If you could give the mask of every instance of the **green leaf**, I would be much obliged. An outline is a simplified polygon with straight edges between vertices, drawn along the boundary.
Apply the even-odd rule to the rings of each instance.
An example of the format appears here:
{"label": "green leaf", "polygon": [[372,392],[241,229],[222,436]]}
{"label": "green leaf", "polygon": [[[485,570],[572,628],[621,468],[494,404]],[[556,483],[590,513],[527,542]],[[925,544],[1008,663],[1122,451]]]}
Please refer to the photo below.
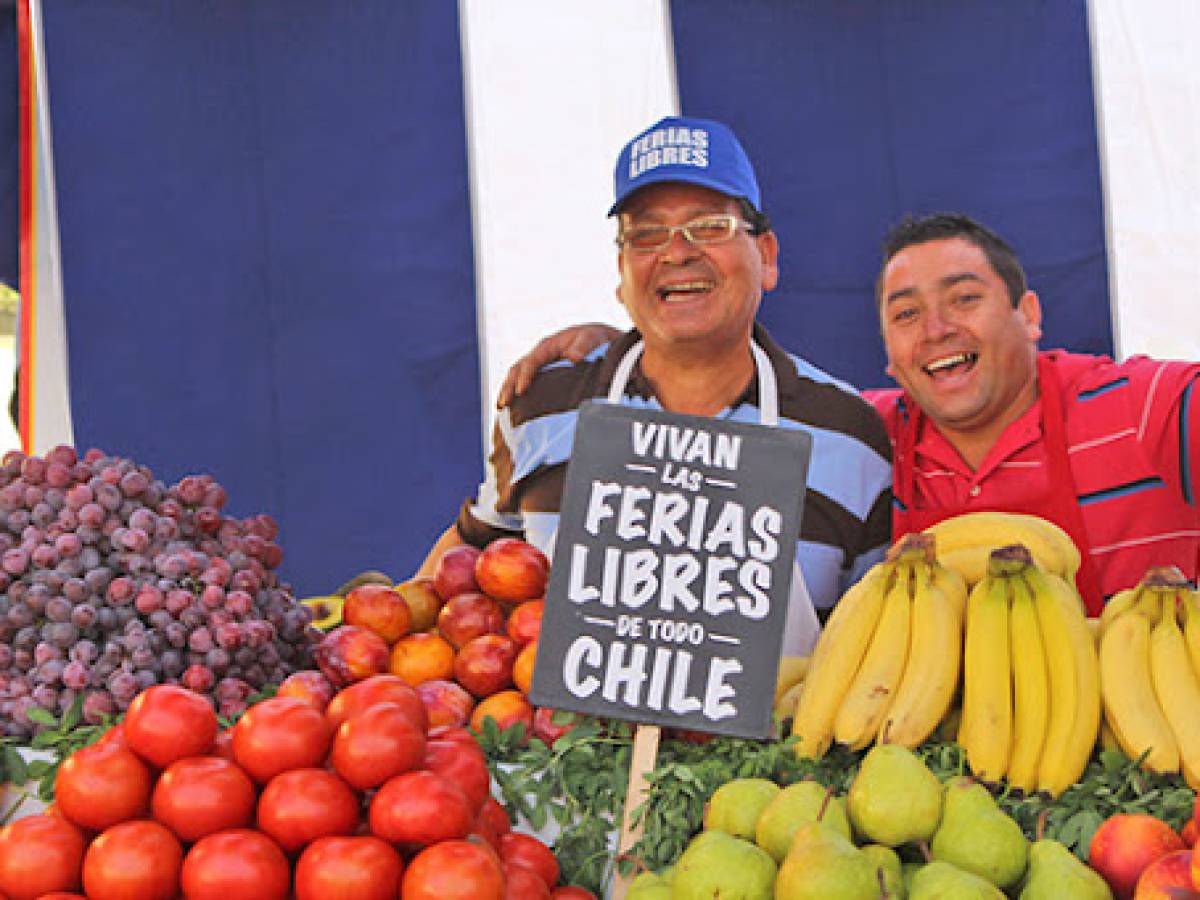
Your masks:
{"label": "green leaf", "polygon": [[59,723],[52,714],[41,707],[37,706],[32,706],[28,712],[28,718],[34,723],[53,728],[57,728]]}
{"label": "green leaf", "polygon": [[4,772],[4,781],[18,786],[29,780],[28,768],[24,759],[16,749],[10,745],[4,743],[2,753]]}

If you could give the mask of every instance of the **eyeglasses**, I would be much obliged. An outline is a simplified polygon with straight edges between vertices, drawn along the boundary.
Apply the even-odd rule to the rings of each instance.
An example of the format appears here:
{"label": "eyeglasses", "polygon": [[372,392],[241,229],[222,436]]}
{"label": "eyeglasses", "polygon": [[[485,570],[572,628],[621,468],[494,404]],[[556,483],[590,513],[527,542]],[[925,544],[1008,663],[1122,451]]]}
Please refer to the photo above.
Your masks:
{"label": "eyeglasses", "polygon": [[673,239],[676,233],[682,233],[690,243],[701,246],[721,243],[732,239],[739,229],[751,230],[752,226],[733,214],[718,214],[704,216],[680,225],[650,224],[635,225],[619,234],[616,240],[618,246],[631,248],[638,251],[656,251],[666,247]]}

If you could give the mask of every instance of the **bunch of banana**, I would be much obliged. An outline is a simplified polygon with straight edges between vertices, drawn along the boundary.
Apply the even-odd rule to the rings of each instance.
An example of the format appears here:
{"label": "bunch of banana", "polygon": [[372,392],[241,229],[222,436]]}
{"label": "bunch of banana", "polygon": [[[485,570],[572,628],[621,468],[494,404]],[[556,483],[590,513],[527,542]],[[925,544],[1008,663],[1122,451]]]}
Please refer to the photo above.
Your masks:
{"label": "bunch of banana", "polygon": [[1082,775],[1100,729],[1100,680],[1095,646],[1077,591],[1061,577],[1039,568],[1024,545],[1011,545],[991,551],[985,575],[968,596],[961,720],[958,738],[976,775],[987,780],[1006,778],[1011,785],[1027,792],[1038,790],[1057,796]]}
{"label": "bunch of banana", "polygon": [[1200,597],[1176,567],[1150,569],[1139,585],[1113,597],[1104,611],[1100,644],[1100,670],[1106,721],[1123,751],[1133,759],[1146,754],[1142,766],[1154,772],[1177,772],[1181,769],[1191,787],[1200,788]]}
{"label": "bunch of banana", "polygon": [[960,577],[935,563],[931,537],[912,534],[894,546],[888,560],[873,567],[837,604],[816,646],[796,706],[792,732],[799,738],[796,749],[801,757],[820,758],[833,740],[859,750],[878,739],[914,747],[928,737],[949,710],[957,685],[961,655],[962,614],[967,590]]}
{"label": "bunch of banana", "polygon": [[1081,562],[1079,550],[1067,533],[1055,524],[1038,516],[988,511],[963,514],[941,521],[925,531],[936,536],[937,558],[941,564],[958,572],[973,587],[987,574],[989,553],[997,548],[1018,544],[1026,547],[1039,567],[1064,579],[1072,585]]}

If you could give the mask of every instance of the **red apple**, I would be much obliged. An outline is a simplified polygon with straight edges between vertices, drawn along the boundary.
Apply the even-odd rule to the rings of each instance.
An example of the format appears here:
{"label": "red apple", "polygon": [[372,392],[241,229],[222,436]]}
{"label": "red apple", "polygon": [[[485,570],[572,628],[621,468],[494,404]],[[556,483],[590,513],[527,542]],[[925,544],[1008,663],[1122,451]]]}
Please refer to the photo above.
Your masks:
{"label": "red apple", "polygon": [[457,650],[473,638],[486,634],[503,634],[505,630],[505,615],[497,601],[479,592],[469,592],[455,595],[443,605],[439,613],[437,622],[438,630]]}
{"label": "red apple", "polygon": [[509,615],[506,624],[506,630],[509,636],[521,646],[537,639],[539,635],[545,603],[544,599],[538,599],[525,601],[513,609]]}
{"label": "red apple", "polygon": [[304,670],[293,673],[283,680],[276,691],[276,696],[291,696],[308,703],[322,713],[336,692],[333,685],[321,672],[314,670]]}
{"label": "red apple", "polygon": [[557,740],[574,729],[583,717],[578,713],[554,709],[549,707],[540,707],[535,710],[533,719],[532,730],[533,736],[538,738],[550,748]]}
{"label": "red apple", "polygon": [[509,638],[501,635],[487,634],[472,639],[462,646],[455,658],[454,671],[456,680],[476,697],[481,698],[494,694],[512,685],[513,666],[517,650],[515,643]]}
{"label": "red apple", "polygon": [[408,604],[402,596],[390,586],[378,584],[365,584],[352,589],[346,596],[343,608],[344,624],[364,628],[377,634],[388,644],[394,643],[409,632],[412,622],[412,615]]}
{"label": "red apple", "polygon": [[487,545],[476,562],[475,575],[480,590],[496,599],[509,603],[516,603],[544,596],[549,570],[549,562],[541,550],[525,541],[514,538],[502,538]]}
{"label": "red apple", "polygon": [[1184,849],[1172,852],[1158,858],[1143,871],[1136,884],[1134,896],[1135,900],[1184,900],[1186,898],[1200,898],[1200,892],[1194,891],[1191,870],[1192,851]]}
{"label": "red apple", "polygon": [[342,688],[355,682],[388,671],[389,653],[387,643],[372,631],[354,626],[342,625],[325,635],[315,649],[314,658],[322,674],[337,688]]}
{"label": "red apple", "polygon": [[433,578],[417,577],[396,585],[394,589],[408,604],[411,616],[411,632],[426,632],[435,626],[438,613],[443,603],[443,598],[436,592]]}
{"label": "red apple", "polygon": [[436,565],[433,576],[434,588],[444,602],[457,594],[480,590],[475,575],[476,562],[481,553],[479,549],[469,545],[461,545],[447,550]]}
{"label": "red apple", "polygon": [[1118,814],[1107,819],[1095,832],[1089,850],[1089,864],[1104,877],[1119,900],[1128,900],[1133,897],[1138,880],[1144,870],[1157,859],[1169,853],[1185,849],[1181,838],[1164,822],[1152,816],[1143,814]]}
{"label": "red apple", "polygon": [[474,699],[466,689],[454,682],[441,679],[436,679],[419,684],[415,689],[426,707],[430,728],[445,725],[466,726],[475,704]]}

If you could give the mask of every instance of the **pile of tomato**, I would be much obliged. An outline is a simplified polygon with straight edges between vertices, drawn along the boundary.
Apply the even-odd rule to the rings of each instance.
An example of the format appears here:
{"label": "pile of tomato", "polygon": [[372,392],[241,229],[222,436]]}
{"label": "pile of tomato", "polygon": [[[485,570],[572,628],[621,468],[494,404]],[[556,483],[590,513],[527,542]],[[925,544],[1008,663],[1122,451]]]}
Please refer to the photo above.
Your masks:
{"label": "pile of tomato", "polygon": [[534,836],[510,831],[509,815],[493,797],[484,755],[471,733],[461,728],[429,728],[425,709],[415,690],[394,675],[380,675],[346,687],[324,705],[280,695],[252,706],[232,727],[222,730],[209,699],[177,686],[154,686],[134,699],[123,722],[64,761],[57,775],[55,803],[43,814],[19,819],[0,830],[0,897],[14,899],[52,897],[237,900],[353,898],[357,900],[502,900],[592,898],[583,889],[558,886],[559,864],[551,850]]}

